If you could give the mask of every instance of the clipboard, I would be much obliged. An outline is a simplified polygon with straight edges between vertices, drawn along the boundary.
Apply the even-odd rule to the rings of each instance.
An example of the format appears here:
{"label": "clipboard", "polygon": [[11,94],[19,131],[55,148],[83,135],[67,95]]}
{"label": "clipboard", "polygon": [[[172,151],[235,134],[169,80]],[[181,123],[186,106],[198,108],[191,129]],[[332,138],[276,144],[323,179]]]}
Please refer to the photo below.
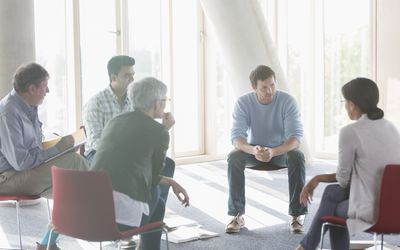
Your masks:
{"label": "clipboard", "polygon": [[[86,136],[85,132],[83,128],[82,128],[71,134],[74,139],[74,143],[75,142],[73,146],[63,151],[52,157],[51,157],[44,161],[46,163],[66,153],[77,150],[78,147],[86,143]],[[42,143],[42,147],[43,149],[47,149],[56,145],[61,139],[62,138],[56,138]]]}

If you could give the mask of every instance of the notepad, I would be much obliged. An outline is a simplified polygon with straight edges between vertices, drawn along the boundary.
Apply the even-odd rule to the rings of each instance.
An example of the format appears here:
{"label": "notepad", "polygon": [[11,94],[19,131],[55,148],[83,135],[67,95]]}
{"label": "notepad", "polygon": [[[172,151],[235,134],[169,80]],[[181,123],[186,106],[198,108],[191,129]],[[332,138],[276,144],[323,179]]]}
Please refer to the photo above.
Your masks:
{"label": "notepad", "polygon": [[[46,160],[45,162],[48,162],[66,153],[76,150],[81,145],[86,143],[86,136],[85,132],[83,128],[82,128],[71,134],[74,139],[74,145],[71,147]],[[42,143],[42,147],[43,149],[47,149],[56,145],[61,139],[62,138],[56,138]]]}
{"label": "notepad", "polygon": [[167,218],[164,219],[165,227],[168,231],[172,231],[177,229],[178,227],[183,226],[193,226],[195,225],[200,226],[200,224],[196,221],[184,217],[178,216],[175,216]]}
{"label": "notepad", "polygon": [[[219,234],[218,233],[209,231],[195,226],[193,227],[184,226],[180,226],[175,230],[171,232],[168,233],[168,241],[175,243],[180,243],[192,241],[197,240],[201,240],[219,236]],[[165,240],[165,235],[162,235],[163,239]]]}

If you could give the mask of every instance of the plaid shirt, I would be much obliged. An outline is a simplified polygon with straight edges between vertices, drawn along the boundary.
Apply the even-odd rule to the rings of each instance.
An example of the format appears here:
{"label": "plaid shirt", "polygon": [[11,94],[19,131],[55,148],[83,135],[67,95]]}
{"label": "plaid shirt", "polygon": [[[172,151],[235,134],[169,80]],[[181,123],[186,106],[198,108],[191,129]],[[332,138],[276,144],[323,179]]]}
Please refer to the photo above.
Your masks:
{"label": "plaid shirt", "polygon": [[118,102],[117,97],[112,90],[110,84],[108,87],[94,96],[85,104],[83,112],[83,122],[86,130],[87,138],[87,142],[85,145],[85,155],[88,155],[92,150],[96,150],[103,130],[106,125],[111,119],[120,114],[134,110],[129,99],[125,97],[125,104],[121,107]]}

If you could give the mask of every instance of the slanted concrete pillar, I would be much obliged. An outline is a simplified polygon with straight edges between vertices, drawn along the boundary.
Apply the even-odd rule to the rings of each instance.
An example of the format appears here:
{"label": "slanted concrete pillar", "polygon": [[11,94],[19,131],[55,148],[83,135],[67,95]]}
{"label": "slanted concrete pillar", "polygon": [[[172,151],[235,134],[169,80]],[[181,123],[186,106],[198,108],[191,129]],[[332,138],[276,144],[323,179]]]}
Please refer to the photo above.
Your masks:
{"label": "slanted concrete pillar", "polygon": [[0,3],[0,98],[3,98],[12,88],[12,76],[18,66],[24,63],[34,61],[35,57],[35,43],[34,20],[34,0],[28,0],[19,1],[11,0],[1,0]]}

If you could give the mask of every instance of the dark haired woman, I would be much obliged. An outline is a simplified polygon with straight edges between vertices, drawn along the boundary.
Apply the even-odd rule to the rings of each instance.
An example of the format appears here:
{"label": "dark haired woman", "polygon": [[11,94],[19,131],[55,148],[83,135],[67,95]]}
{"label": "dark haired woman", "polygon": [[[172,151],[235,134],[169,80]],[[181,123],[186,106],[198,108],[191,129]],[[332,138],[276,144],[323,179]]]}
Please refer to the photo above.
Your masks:
{"label": "dark haired woman", "polygon": [[384,112],[377,107],[379,96],[378,86],[371,80],[364,78],[357,78],[342,86],[342,93],[345,100],[345,107],[349,118],[355,122],[342,128],[339,137],[338,167],[336,173],[318,175],[312,178],[303,189],[299,199],[305,206],[311,202],[314,190],[320,182],[338,182],[338,184],[328,185],[325,190],[318,210],[315,215],[309,230],[296,250],[307,250],[316,249],[319,243],[322,224],[320,217],[328,215],[340,216],[347,219],[348,228],[330,228],[331,249],[349,249],[349,236],[368,229],[375,223],[376,219],[381,181],[385,165],[393,163],[400,163],[400,135],[394,124],[383,118]]}

